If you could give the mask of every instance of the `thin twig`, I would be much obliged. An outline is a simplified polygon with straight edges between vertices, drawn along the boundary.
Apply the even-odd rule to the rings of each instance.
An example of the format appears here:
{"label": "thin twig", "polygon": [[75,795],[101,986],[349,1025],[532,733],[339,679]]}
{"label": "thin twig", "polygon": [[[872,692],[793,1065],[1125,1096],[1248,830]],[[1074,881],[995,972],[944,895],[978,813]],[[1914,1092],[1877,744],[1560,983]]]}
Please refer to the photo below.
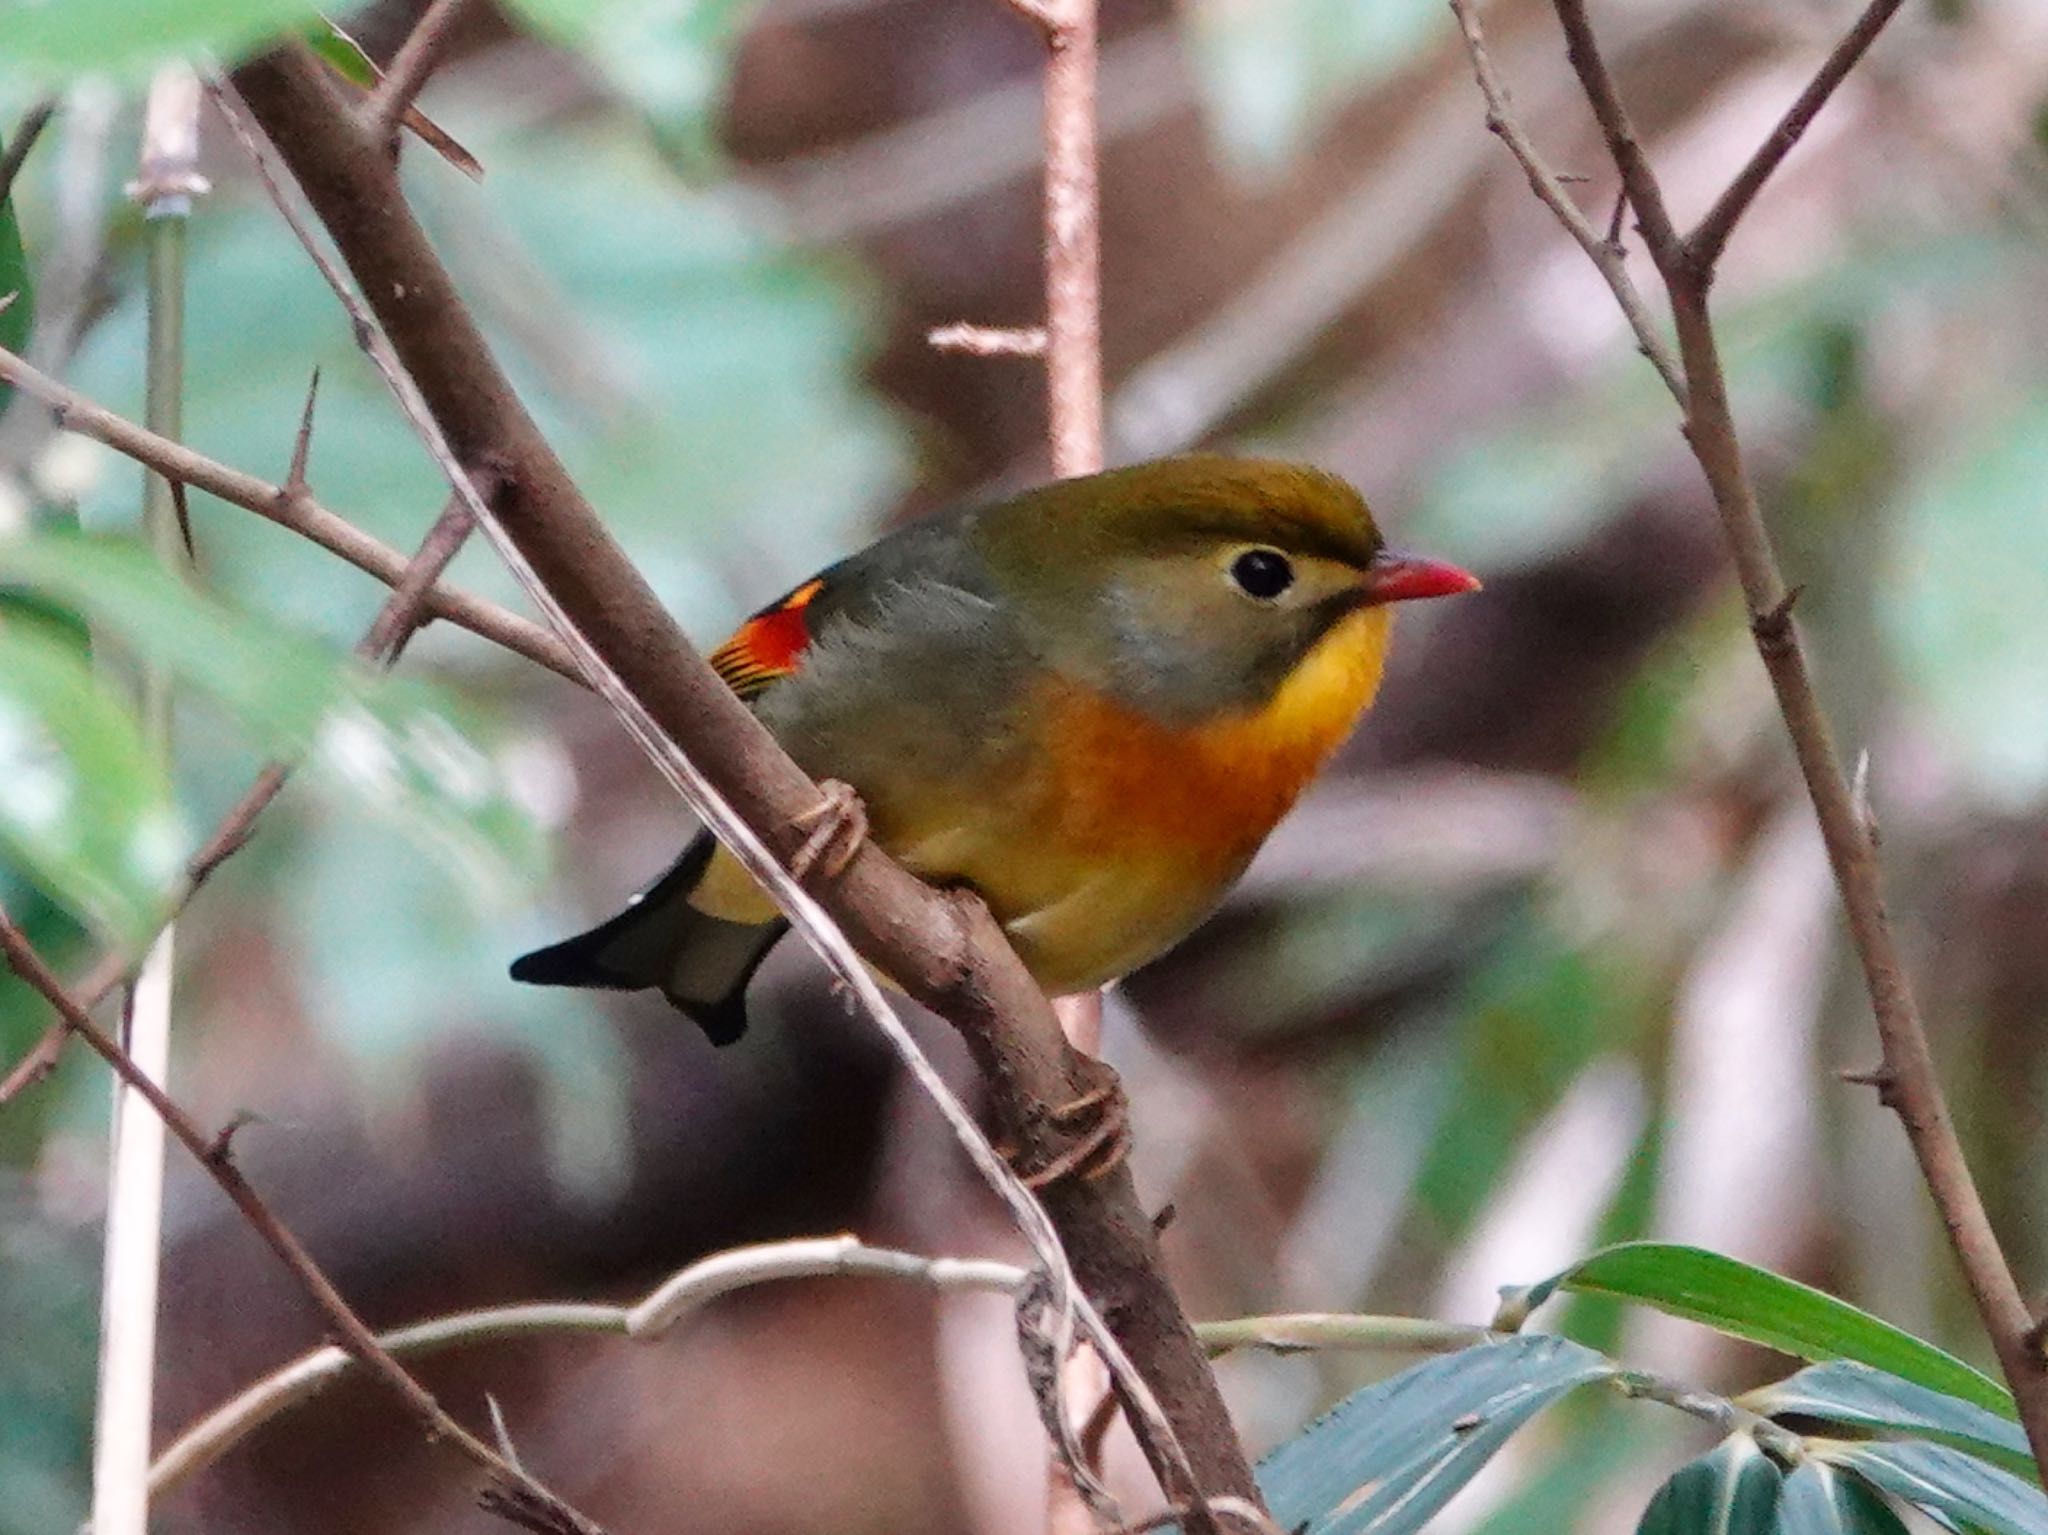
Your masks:
{"label": "thin twig", "polygon": [[14,132],[0,157],[0,204],[4,204],[11,195],[14,184],[30,152],[55,114],[58,99],[53,96],[45,96],[28,107],[17,122]]}
{"label": "thin twig", "polygon": [[[1689,401],[1684,430],[1711,491],[1748,608],[1757,649],[1770,679],[1823,836],[1882,1045],[1882,1098],[1899,1116],[2016,1404],[2038,1467],[2048,1476],[2048,1363],[2028,1342],[2036,1323],[2008,1264],[1964,1158],[1931,1056],[1924,1026],[1885,908],[1881,867],[1868,809],[1859,807],[1814,688],[1784,582],[1744,464],[1708,302],[1713,266],[1698,260],[1669,218],[1657,178],[1637,140],[1587,21],[1583,0],[1554,0],[1572,63],[1603,132],[1670,298]],[[1832,54],[1781,126],[1795,130],[1782,148],[1774,137],[1751,163],[1758,187],[1863,53],[1891,11],[1873,7]],[[1707,249],[1718,255],[1756,190],[1752,185],[1719,221],[1709,214]]]}
{"label": "thin twig", "polygon": [[1759,191],[1804,134],[1838,86],[1862,58],[1900,6],[1903,0],[1871,0],[1781,120],[1685,240],[1688,256],[1709,283],[1729,237]]}
{"label": "thin twig", "polygon": [[[15,354],[0,347],[0,379],[50,408],[60,428],[91,438],[177,482],[189,485],[290,529],[389,586],[403,579],[411,563],[405,554],[366,533],[306,495],[227,466],[139,427],[39,372]],[[544,628],[489,601],[458,590],[437,586],[426,599],[427,613],[473,633],[579,684],[584,681],[566,647]]]}
{"label": "thin twig", "polygon": [[553,1535],[602,1535],[600,1527],[505,1460],[450,1416],[424,1387],[397,1362],[351,1308],[301,1244],[242,1175],[232,1158],[215,1152],[215,1140],[134,1062],[123,1047],[95,1024],[80,1003],[69,994],[5,911],[0,909],[0,953],[12,970],[55,1009],[66,1025],[109,1064],[127,1087],[140,1094],[297,1280],[341,1339],[341,1346],[402,1401],[431,1440],[445,1440],[485,1473],[488,1487],[517,1510],[525,1527]]}
{"label": "thin twig", "polygon": [[1667,283],[1674,277],[1670,263],[1680,258],[1682,242],[1665,204],[1662,191],[1616,91],[1587,19],[1584,0],[1553,0],[1566,37],[1567,53],[1618,168],[1629,203],[1633,206],[1653,260]]}
{"label": "thin twig", "polygon": [[1533,193],[1554,215],[1589,258],[1611,290],[1644,355],[1648,358],[1683,410],[1686,394],[1682,373],[1668,343],[1648,311],[1630,275],[1616,234],[1626,199],[1617,199],[1614,230],[1603,236],[1569,196],[1557,173],[1546,163],[1513,110],[1508,90],[1494,69],[1473,0],[1449,0],[1458,21],[1476,79],[1487,106],[1487,127],[1504,143],[1522,169]]}
{"label": "thin twig", "polygon": [[1312,1313],[1293,1313],[1254,1316],[1197,1324],[1197,1333],[1206,1348],[1218,1355],[1249,1347],[1276,1353],[1339,1351],[1414,1353],[1453,1352],[1500,1336],[1486,1327],[1397,1316]]}
{"label": "thin twig", "polygon": [[[726,1251],[696,1261],[660,1283],[639,1302],[625,1305],[550,1302],[494,1307],[439,1317],[380,1334],[377,1341],[393,1358],[404,1359],[492,1341],[550,1334],[610,1334],[650,1343],[664,1337],[720,1296],[757,1284],[791,1279],[859,1275],[906,1279],[946,1291],[1017,1292],[1030,1276],[1024,1268],[989,1260],[938,1258],[870,1247],[849,1235],[763,1244]],[[149,1469],[151,1496],[159,1498],[211,1465],[248,1435],[309,1399],[352,1370],[358,1361],[331,1345],[305,1355],[256,1382],[179,1434]]]}
{"label": "thin twig", "polygon": [[395,148],[405,116],[443,58],[449,40],[460,25],[467,0],[434,0],[407,36],[385,73],[359,108],[367,131]]}
{"label": "thin twig", "polygon": [[988,357],[1002,356],[1037,357],[1044,355],[1047,345],[1047,336],[1044,327],[992,327],[962,321],[928,330],[926,343],[938,351]]}

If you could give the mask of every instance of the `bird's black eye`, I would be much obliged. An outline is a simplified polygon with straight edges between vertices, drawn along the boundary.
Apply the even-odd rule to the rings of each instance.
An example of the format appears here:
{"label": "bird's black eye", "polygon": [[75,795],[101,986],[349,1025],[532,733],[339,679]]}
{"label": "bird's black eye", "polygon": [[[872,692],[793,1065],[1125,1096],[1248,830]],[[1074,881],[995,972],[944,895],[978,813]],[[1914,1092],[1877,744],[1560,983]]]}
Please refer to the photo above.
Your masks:
{"label": "bird's black eye", "polygon": [[1295,581],[1295,571],[1287,556],[1271,548],[1253,548],[1239,555],[1230,567],[1231,580],[1248,596],[1261,601],[1273,601],[1282,595]]}

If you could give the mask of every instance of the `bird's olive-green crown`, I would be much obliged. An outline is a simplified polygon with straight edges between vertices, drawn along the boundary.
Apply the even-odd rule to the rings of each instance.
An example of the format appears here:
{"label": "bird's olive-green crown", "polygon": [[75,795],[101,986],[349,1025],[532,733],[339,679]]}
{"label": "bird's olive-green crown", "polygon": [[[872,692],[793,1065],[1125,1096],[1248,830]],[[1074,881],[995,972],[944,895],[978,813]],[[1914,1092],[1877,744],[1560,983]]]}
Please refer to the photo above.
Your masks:
{"label": "bird's olive-green crown", "polygon": [[1055,483],[970,515],[966,533],[984,555],[996,580],[1009,590],[1049,662],[1164,722],[1193,723],[1262,706],[1333,623],[1355,607],[1360,577],[1383,544],[1364,502],[1350,485],[1317,469],[1279,461],[1203,455],[1169,459]]}

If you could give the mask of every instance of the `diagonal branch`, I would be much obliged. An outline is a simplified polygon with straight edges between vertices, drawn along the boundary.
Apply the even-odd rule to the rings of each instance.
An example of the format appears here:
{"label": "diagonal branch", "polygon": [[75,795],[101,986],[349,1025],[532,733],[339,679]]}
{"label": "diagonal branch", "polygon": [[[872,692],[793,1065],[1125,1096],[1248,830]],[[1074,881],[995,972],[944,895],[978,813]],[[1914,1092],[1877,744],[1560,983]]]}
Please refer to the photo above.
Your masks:
{"label": "diagonal branch", "polygon": [[[467,509],[452,503],[438,517],[355,650],[366,661],[394,664],[412,635],[428,621],[427,600],[436,580],[466,540],[472,525]],[[188,860],[182,885],[166,902],[165,926],[180,918],[199,888],[223,862],[246,846],[258,820],[284,786],[293,767],[276,760],[261,769],[247,791],[226,812],[199,851]],[[58,1063],[70,1032],[61,1017],[0,1081],[0,1108],[49,1075]],[[120,951],[109,951],[72,991],[80,1005],[90,1010],[129,975],[130,959]]]}
{"label": "diagonal branch", "polygon": [[467,0],[435,0],[405,38],[387,70],[360,108],[366,129],[382,140],[393,145],[408,111],[440,63],[454,31],[460,26]]}
{"label": "diagonal branch", "polygon": [[1542,158],[1527,130],[1512,109],[1509,92],[1494,68],[1473,0],[1450,0],[1451,8],[1458,19],[1477,82],[1487,105],[1487,128],[1503,141],[1522,169],[1533,194],[1549,209],[1589,258],[1611,290],[1644,355],[1651,363],[1683,410],[1687,397],[1682,373],[1666,339],[1650,315],[1630,275],[1619,237],[1620,218],[1625,202],[1617,202],[1615,222],[1605,234],[1596,228],[1571,198],[1557,172]]}
{"label": "diagonal branch", "polygon": [[[137,426],[43,374],[15,354],[0,347],[0,379],[50,408],[57,426],[97,441],[174,482],[194,487],[291,530],[389,586],[404,580],[410,564],[406,556],[314,501],[302,488],[271,484]],[[542,626],[471,594],[436,585],[423,604],[428,617],[448,621],[579,684],[584,681],[566,647]]]}
{"label": "diagonal branch", "polygon": [[79,1001],[70,996],[6,913],[0,910],[0,953],[10,968],[56,1010],[68,1031],[81,1037],[130,1088],[144,1097],[173,1135],[198,1162],[300,1284],[339,1336],[341,1346],[402,1401],[432,1440],[445,1441],[486,1473],[482,1502],[504,1518],[543,1535],[602,1535],[602,1529],[463,1427],[394,1358],[338,1292],[293,1233],[278,1218],[232,1162],[225,1136],[210,1136],[135,1063],[121,1046],[95,1024]]}
{"label": "diagonal branch", "polygon": [[1709,282],[1730,235],[1760,190],[1804,134],[1840,84],[1861,59],[1902,4],[1902,0],[1872,0],[1762,144],[1684,241],[1691,259]]}
{"label": "diagonal branch", "polygon": [[[291,46],[242,67],[235,82],[349,266],[457,462],[503,464],[509,485],[498,520],[510,552],[589,645],[603,676],[621,684],[628,718],[648,721],[645,745],[722,831],[824,943],[828,909],[880,969],[959,1027],[983,1070],[999,1117],[1027,1154],[1054,1160],[1067,1144],[1055,1110],[1101,1083],[1102,1071],[1068,1052],[1050,1010],[980,904],[926,889],[870,844],[812,901],[766,849],[795,850],[795,820],[819,801],[818,791],[692,649],[577,490],[515,395],[407,205],[389,164],[303,49]],[[1142,1432],[1156,1471],[1167,1480],[1214,1490],[1250,1488],[1250,1474],[1213,1380],[1161,1269],[1155,1235],[1139,1206],[1126,1169],[1093,1181],[1065,1180],[1045,1196],[1079,1280],[1116,1327],[1102,1339],[1139,1361],[1131,1389],[1166,1405],[1166,1419]],[[844,975],[857,988],[870,981],[857,965]]]}
{"label": "diagonal branch", "polygon": [[[1821,830],[1882,1045],[1882,1063],[1874,1078],[1882,1101],[1897,1112],[2016,1403],[2037,1464],[2048,1475],[2048,1363],[2036,1339],[2036,1323],[2009,1266],[1963,1156],[1929,1048],[1926,1032],[1886,909],[1880,861],[1871,820],[1859,807],[1815,690],[1792,610],[1798,591],[1785,583],[1744,463],[1707,296],[1714,269],[1675,231],[1656,176],[1636,138],[1586,18],[1585,0],[1552,0],[1567,38],[1567,52],[1619,170],[1670,299],[1687,390],[1684,432],[1708,484],[1745,599],[1756,646],[1770,680]],[[1866,49],[1895,7],[1878,0],[1825,63],[1771,139],[1715,206],[1701,250],[1717,255],[1757,189]]]}
{"label": "diagonal branch", "polygon": [[1621,176],[1628,201],[1634,208],[1648,248],[1666,282],[1671,282],[1675,263],[1683,262],[1683,242],[1669,214],[1661,190],[1614,85],[1587,18],[1584,0],[1553,0],[1566,37],[1567,56],[1577,74]]}

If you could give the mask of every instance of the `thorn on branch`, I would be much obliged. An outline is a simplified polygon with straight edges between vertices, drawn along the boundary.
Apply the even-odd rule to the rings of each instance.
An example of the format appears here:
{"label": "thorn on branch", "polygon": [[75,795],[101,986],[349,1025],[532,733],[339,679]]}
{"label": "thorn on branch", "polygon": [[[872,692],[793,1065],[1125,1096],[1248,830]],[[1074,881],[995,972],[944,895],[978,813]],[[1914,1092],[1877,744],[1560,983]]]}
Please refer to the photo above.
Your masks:
{"label": "thorn on branch", "polygon": [[1604,242],[1607,248],[1619,256],[1624,252],[1622,235],[1628,203],[1626,185],[1618,187]]}
{"label": "thorn on branch", "polygon": [[1840,1080],[1851,1085],[1868,1086],[1875,1090],[1880,1104],[1888,1109],[1899,1111],[1902,1105],[1897,1074],[1888,1063],[1866,1069],[1844,1069],[1837,1074]]}
{"label": "thorn on branch", "polygon": [[284,496],[289,499],[310,491],[307,475],[317,396],[321,374],[317,364],[312,371],[283,489]]}
{"label": "thorn on branch", "polygon": [[1766,611],[1751,615],[1751,630],[1760,649],[1768,658],[1779,659],[1790,653],[1794,643],[1791,620],[1793,611],[1805,588],[1803,584],[1794,584],[1787,589],[1782,597]]}
{"label": "thorn on branch", "polygon": [[169,486],[175,519],[179,531],[184,554],[188,564],[197,565],[197,556],[190,514],[187,488],[183,481],[169,481]]}
{"label": "thorn on branch", "polygon": [[2028,1357],[2038,1365],[2048,1365],[2048,1314],[2037,1318],[2033,1324],[2022,1336],[2022,1342]]}
{"label": "thorn on branch", "polygon": [[261,1114],[245,1109],[236,1111],[207,1143],[203,1160],[210,1166],[221,1168],[228,1166],[233,1160],[233,1141],[239,1130],[252,1125],[270,1123]]}

